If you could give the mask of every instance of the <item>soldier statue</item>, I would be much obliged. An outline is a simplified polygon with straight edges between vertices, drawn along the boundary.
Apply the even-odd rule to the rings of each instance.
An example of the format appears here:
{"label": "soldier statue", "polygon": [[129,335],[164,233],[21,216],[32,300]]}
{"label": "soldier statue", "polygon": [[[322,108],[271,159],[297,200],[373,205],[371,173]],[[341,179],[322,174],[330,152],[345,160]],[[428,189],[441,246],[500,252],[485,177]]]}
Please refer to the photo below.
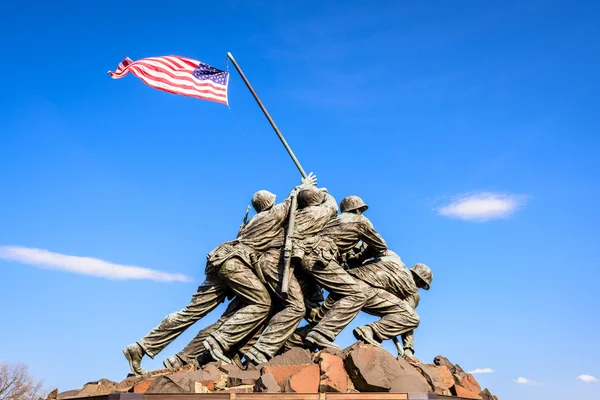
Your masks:
{"label": "soldier statue", "polygon": [[313,345],[322,348],[331,347],[338,348],[333,342],[335,338],[356,316],[367,301],[366,296],[361,286],[342,266],[341,254],[345,253],[357,245],[361,241],[372,247],[377,255],[383,255],[387,250],[387,244],[375,230],[372,224],[362,213],[369,208],[358,196],[348,196],[341,201],[340,206],[341,213],[328,223],[321,232],[298,243],[293,255],[299,261],[299,266],[311,276],[322,286],[337,297],[330,309],[306,336],[306,340]]}
{"label": "soldier statue", "polygon": [[272,241],[281,237],[291,204],[291,197],[298,189],[313,185],[317,179],[310,174],[281,204],[275,204],[275,195],[265,190],[258,191],[252,197],[252,204],[257,214],[248,223],[242,227],[236,239],[222,244],[208,254],[205,272],[206,278],[185,308],[166,317],[152,330],[138,342],[128,345],[123,351],[133,373],[137,375],[146,373],[140,365],[144,354],[152,358],[188,328],[215,308],[232,292],[243,302],[243,306],[208,337],[203,343],[214,359],[230,363],[231,361],[224,353],[241,340],[246,333],[253,330],[267,319],[271,306],[271,299],[268,291],[254,272],[252,260],[257,259],[261,253],[269,248]]}

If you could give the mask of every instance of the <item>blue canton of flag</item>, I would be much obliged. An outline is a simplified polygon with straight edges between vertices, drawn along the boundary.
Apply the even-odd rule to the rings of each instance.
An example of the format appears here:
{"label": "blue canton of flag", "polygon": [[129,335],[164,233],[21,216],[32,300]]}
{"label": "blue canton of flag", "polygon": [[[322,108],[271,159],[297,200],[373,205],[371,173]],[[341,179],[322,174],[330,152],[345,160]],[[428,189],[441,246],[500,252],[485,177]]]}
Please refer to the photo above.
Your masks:
{"label": "blue canton of flag", "polygon": [[193,74],[197,79],[202,80],[209,80],[221,85],[227,85],[228,77],[229,73],[218,69],[207,64],[200,62],[198,66],[199,67],[194,70]]}

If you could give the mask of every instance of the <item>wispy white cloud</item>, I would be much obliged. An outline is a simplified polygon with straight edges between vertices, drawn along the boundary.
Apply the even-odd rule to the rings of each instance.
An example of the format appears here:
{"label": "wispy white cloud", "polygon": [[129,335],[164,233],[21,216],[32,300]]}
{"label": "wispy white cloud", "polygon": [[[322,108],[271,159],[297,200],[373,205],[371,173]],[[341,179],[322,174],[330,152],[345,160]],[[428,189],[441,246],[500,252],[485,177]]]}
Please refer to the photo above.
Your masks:
{"label": "wispy white cloud", "polygon": [[524,377],[519,377],[513,381],[519,384],[530,385],[540,385],[540,383],[538,382],[536,382]]}
{"label": "wispy white cloud", "polygon": [[437,209],[437,211],[440,215],[472,221],[478,221],[482,222],[494,219],[499,219],[508,217],[525,204],[528,196],[506,193],[482,192],[484,193],[468,193],[460,196],[452,202]]}
{"label": "wispy white cloud", "polygon": [[592,383],[600,381],[595,377],[591,375],[581,374],[576,379],[580,380],[587,383]]}
{"label": "wispy white cloud", "polygon": [[478,368],[471,371],[468,371],[468,373],[473,374],[492,373],[495,372],[492,368]]}
{"label": "wispy white cloud", "polygon": [[116,264],[95,258],[67,255],[51,252],[47,250],[17,246],[0,246],[0,259],[33,265],[41,268],[67,271],[80,274],[117,280],[126,280],[131,279],[161,281],[164,282],[186,282],[192,279],[182,274],[178,274],[168,273],[141,267]]}

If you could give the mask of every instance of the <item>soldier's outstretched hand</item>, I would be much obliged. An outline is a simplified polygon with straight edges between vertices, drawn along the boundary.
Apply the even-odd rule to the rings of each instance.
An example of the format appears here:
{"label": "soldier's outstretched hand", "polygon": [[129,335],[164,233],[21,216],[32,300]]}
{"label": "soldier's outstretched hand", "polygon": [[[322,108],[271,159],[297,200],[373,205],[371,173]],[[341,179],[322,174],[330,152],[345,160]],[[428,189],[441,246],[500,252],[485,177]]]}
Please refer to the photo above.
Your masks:
{"label": "soldier's outstretched hand", "polygon": [[301,180],[301,184],[304,185],[309,185],[316,186],[317,182],[317,177],[311,172],[310,172],[307,177],[306,177]]}

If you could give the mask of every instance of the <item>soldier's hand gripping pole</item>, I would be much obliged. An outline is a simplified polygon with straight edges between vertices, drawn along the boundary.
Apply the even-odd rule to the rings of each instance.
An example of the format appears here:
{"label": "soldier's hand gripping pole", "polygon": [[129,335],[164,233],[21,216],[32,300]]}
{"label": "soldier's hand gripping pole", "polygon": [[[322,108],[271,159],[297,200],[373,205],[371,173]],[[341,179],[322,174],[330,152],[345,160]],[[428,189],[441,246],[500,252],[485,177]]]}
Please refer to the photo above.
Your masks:
{"label": "soldier's hand gripping pole", "polygon": [[298,190],[295,190],[292,195],[289,213],[287,230],[285,235],[283,259],[284,264],[281,285],[281,295],[285,300],[288,295],[289,285],[290,279],[293,273],[293,268],[291,264],[292,250],[293,250],[292,237],[294,231],[295,219],[295,214],[297,206],[297,198]]}

